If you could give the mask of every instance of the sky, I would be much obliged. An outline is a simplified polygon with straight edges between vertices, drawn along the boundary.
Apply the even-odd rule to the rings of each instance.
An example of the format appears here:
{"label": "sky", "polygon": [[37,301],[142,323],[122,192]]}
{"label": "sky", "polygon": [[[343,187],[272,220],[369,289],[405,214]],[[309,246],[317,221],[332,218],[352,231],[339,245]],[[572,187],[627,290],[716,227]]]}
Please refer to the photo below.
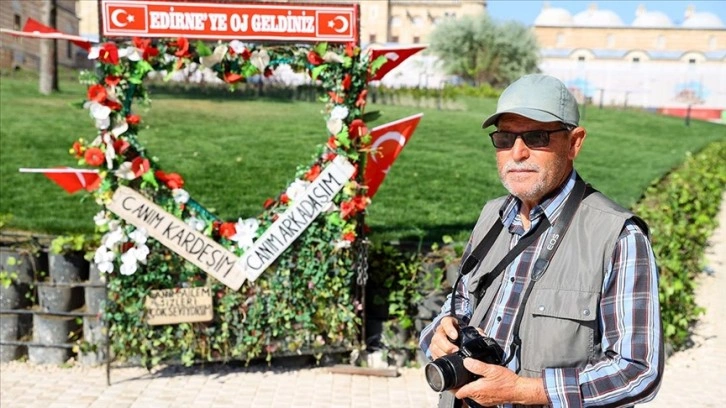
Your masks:
{"label": "sky", "polygon": [[[676,0],[646,1],[632,1],[628,0],[612,1],[559,1],[551,0],[546,2],[552,7],[567,9],[572,15],[587,10],[591,3],[597,4],[598,9],[606,9],[617,13],[626,25],[630,25],[635,18],[635,12],[639,5],[643,4],[648,11],[660,11],[668,15],[675,26],[680,25],[684,18],[684,12],[689,5],[693,5],[696,11],[706,11],[716,14],[726,25],[726,0],[680,1]],[[497,20],[514,20],[531,26],[542,9],[545,1],[524,0],[520,1],[504,0],[487,0],[487,9],[488,15]]]}

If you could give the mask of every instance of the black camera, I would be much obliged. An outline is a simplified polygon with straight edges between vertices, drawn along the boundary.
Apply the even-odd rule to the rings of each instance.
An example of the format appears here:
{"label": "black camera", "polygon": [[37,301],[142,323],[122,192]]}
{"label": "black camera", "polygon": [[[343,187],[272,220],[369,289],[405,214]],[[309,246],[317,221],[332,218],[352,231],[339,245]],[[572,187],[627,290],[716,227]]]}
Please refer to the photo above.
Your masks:
{"label": "black camera", "polygon": [[457,340],[452,342],[460,347],[457,352],[443,356],[427,364],[425,370],[427,382],[434,391],[441,392],[449,389],[458,388],[474,380],[479,377],[464,368],[463,363],[463,358],[472,358],[489,364],[502,365],[504,355],[504,351],[494,339],[482,336],[473,326],[461,328]]}

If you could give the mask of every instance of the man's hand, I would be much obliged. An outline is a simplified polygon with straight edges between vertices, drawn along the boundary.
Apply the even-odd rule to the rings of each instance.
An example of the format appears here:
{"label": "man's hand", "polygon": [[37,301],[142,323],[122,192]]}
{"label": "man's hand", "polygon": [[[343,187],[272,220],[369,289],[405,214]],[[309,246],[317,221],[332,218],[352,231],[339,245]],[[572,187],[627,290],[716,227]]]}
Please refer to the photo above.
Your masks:
{"label": "man's hand", "polygon": [[432,358],[436,359],[442,356],[458,351],[458,347],[451,341],[458,339],[458,323],[457,319],[451,316],[446,316],[441,319],[440,323],[436,329],[432,338],[429,348]]}
{"label": "man's hand", "polygon": [[538,378],[526,378],[520,377],[506,367],[488,364],[467,357],[464,361],[464,367],[471,372],[481,377],[463,386],[456,391],[455,396],[460,399],[469,398],[484,406],[489,406],[507,403],[530,405],[537,404],[549,404],[542,379]]}

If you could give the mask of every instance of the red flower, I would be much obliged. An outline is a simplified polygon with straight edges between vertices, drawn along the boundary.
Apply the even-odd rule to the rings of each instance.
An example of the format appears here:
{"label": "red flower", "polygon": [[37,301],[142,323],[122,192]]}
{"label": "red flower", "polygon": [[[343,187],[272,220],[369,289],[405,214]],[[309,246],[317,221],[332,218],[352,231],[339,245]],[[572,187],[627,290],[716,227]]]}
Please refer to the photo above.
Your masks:
{"label": "red flower", "polygon": [[104,102],[107,97],[107,92],[104,86],[99,84],[89,86],[87,92],[87,96],[88,100],[93,101],[100,103]]}
{"label": "red flower", "polygon": [[114,150],[117,154],[122,155],[127,151],[130,146],[130,144],[124,139],[120,139],[115,140],[113,144],[113,146]]}
{"label": "red flower", "polygon": [[337,156],[337,155],[338,154],[330,152],[332,153],[328,153],[323,156],[324,160],[324,161],[329,162],[334,160]]}
{"label": "red flower", "polygon": [[154,174],[157,179],[162,182],[170,189],[176,189],[184,187],[184,181],[182,177],[177,173],[166,173],[158,169]]}
{"label": "red flower", "polygon": [[103,152],[100,148],[94,147],[90,147],[92,148],[87,149],[84,156],[85,161],[88,165],[97,167],[102,165],[105,161],[105,156]]}
{"label": "red flower", "polygon": [[102,44],[100,49],[98,58],[100,62],[115,65],[117,65],[119,61],[118,53],[118,49],[115,43],[111,42],[106,43]]}
{"label": "red flower", "polygon": [[308,62],[314,66],[318,66],[324,62],[323,58],[316,52],[312,50],[308,52],[307,57]]}
{"label": "red flower", "polygon": [[134,175],[137,177],[141,176],[150,170],[150,164],[148,159],[139,156],[134,159],[131,164],[131,169]]}
{"label": "red flower", "polygon": [[144,60],[148,60],[150,58],[157,56],[159,52],[157,48],[153,47],[150,39],[145,39],[134,37],[133,42],[134,46],[142,51],[142,56]]}
{"label": "red flower", "polygon": [[140,123],[141,119],[139,115],[133,114],[129,114],[128,116],[127,114],[126,120],[129,125],[137,125]]}
{"label": "red flower", "polygon": [[369,132],[367,127],[364,121],[360,119],[354,119],[349,126],[349,138],[354,139],[359,138],[368,134]]}
{"label": "red flower", "polygon": [[335,150],[337,147],[336,139],[335,136],[331,135],[328,140],[327,143],[327,147],[331,149],[331,150]]}
{"label": "red flower", "polygon": [[244,79],[244,76],[241,75],[236,73],[230,72],[225,72],[224,75],[224,81],[231,84],[231,83],[235,83],[240,81]]}
{"label": "red flower", "polygon": [[106,100],[101,103],[109,108],[114,111],[119,111],[122,109],[122,105],[118,102],[110,100]]}
{"label": "red flower", "polygon": [[176,42],[170,44],[171,46],[176,47],[176,51],[175,51],[174,55],[178,57],[185,57],[189,55],[189,43],[187,39],[183,37],[179,37]]}
{"label": "red flower", "polygon": [[351,242],[355,241],[356,235],[354,232],[348,232],[343,235],[343,240]]}
{"label": "red flower", "polygon": [[280,202],[284,204],[287,204],[289,202],[289,198],[287,194],[286,193],[282,193],[280,196]]}
{"label": "red flower", "polygon": [[221,236],[228,239],[235,235],[236,234],[236,230],[235,223],[229,222],[223,222],[219,228],[220,237]]}
{"label": "red flower", "polygon": [[351,200],[352,202],[355,206],[358,211],[362,211],[367,207],[368,203],[368,201],[365,196],[356,196]]}
{"label": "red flower", "polygon": [[351,201],[347,201],[341,202],[340,207],[341,211],[341,215],[343,219],[347,219],[353,216],[357,213],[357,209],[355,204]]}
{"label": "red flower", "polygon": [[107,75],[104,81],[106,85],[109,86],[116,86],[120,82],[121,78],[122,77],[111,75]]}
{"label": "red flower", "polygon": [[245,61],[249,60],[251,56],[251,51],[250,53],[249,49],[245,48],[240,55],[243,59]]}
{"label": "red flower", "polygon": [[275,204],[275,202],[272,198],[269,198],[264,202],[263,206],[265,209],[269,209],[271,207]]}
{"label": "red flower", "polygon": [[336,103],[337,104],[342,104],[343,102],[343,98],[332,91],[329,91],[328,94],[330,97],[332,102]]}
{"label": "red flower", "polygon": [[355,106],[361,108],[363,108],[365,105],[366,104],[367,90],[363,90],[359,95],[355,103]]}
{"label": "red flower", "polygon": [[83,156],[83,153],[84,149],[80,142],[78,141],[77,141],[73,143],[72,149],[74,154],[76,158],[79,158]]}
{"label": "red flower", "polygon": [[348,42],[347,44],[346,42],[346,47],[345,52],[348,57],[353,57],[355,54],[355,43],[353,42]]}
{"label": "red flower", "polygon": [[352,80],[352,78],[350,74],[345,74],[345,75],[342,81],[342,86],[344,90],[348,90],[350,87]]}
{"label": "red flower", "polygon": [[311,167],[305,175],[305,179],[312,182],[313,181],[318,177],[321,171],[321,168],[319,164],[315,164],[315,165]]}

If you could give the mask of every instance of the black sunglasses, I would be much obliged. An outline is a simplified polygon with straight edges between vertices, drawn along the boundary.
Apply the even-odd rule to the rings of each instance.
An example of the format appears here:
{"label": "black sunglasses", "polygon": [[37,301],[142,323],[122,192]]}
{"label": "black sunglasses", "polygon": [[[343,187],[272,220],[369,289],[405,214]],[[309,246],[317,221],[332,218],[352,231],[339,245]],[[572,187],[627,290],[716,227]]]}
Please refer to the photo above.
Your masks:
{"label": "black sunglasses", "polygon": [[548,146],[550,141],[550,135],[557,132],[570,131],[570,129],[564,128],[563,129],[551,130],[536,130],[519,133],[500,131],[495,131],[489,134],[490,137],[495,148],[502,149],[509,149],[513,147],[517,138],[520,137],[528,148],[542,148]]}

